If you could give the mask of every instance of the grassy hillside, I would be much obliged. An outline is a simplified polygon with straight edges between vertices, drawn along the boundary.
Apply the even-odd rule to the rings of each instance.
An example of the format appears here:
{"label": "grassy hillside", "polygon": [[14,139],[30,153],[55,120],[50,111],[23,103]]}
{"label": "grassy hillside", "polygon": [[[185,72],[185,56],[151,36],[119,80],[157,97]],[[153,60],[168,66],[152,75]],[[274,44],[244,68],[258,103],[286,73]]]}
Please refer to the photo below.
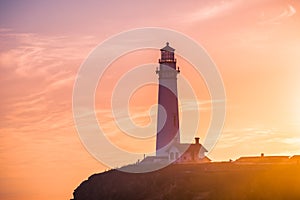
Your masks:
{"label": "grassy hillside", "polygon": [[186,199],[197,200],[203,199],[210,200],[225,200],[229,199],[240,200],[274,200],[278,199],[300,200],[300,164],[276,165],[239,165],[232,163],[206,163],[208,164],[171,165],[163,169],[149,173],[140,174],[126,173],[115,170],[93,175],[87,180],[82,183],[74,192],[74,200],[124,200],[146,199],[182,200]]}

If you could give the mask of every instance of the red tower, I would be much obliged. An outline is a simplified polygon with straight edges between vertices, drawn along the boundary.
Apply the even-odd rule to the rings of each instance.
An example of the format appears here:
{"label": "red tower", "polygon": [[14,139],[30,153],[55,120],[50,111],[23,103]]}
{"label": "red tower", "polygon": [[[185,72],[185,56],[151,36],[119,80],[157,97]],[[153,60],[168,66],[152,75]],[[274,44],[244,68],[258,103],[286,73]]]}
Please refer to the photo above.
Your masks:
{"label": "red tower", "polygon": [[174,54],[175,49],[169,46],[168,42],[164,48],[160,49],[161,53],[161,57],[159,60],[159,67],[156,71],[159,77],[158,105],[157,126],[156,153],[157,156],[166,156],[167,154],[166,150],[169,146],[175,142],[180,143],[179,121],[178,108],[177,83],[177,75],[180,71],[176,66],[176,60]]}

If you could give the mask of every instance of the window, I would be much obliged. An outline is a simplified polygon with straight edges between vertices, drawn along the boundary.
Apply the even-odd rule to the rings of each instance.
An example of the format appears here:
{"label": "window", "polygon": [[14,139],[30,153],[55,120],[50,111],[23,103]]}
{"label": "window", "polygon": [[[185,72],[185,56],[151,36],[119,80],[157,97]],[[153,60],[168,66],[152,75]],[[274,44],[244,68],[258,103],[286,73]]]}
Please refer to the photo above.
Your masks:
{"label": "window", "polygon": [[161,56],[162,60],[167,61],[173,61],[174,59],[174,53],[173,52],[163,51],[162,50],[162,55]]}
{"label": "window", "polygon": [[174,153],[172,151],[170,154],[170,160],[174,160]]}

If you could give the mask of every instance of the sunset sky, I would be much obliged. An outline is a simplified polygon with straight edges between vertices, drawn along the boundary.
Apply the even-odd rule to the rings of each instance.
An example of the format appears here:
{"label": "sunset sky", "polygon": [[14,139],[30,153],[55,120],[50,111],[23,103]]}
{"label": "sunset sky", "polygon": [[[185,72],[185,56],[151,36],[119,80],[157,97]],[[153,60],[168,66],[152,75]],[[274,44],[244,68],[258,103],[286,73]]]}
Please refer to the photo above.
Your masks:
{"label": "sunset sky", "polygon": [[[216,161],[233,159],[248,155],[258,155],[263,152],[267,155],[300,155],[300,0],[256,0],[142,1],[104,1],[56,0],[48,1],[26,0],[18,1],[0,0],[0,6],[0,132],[1,136],[0,149],[0,199],[12,200],[21,199],[71,199],[73,191],[81,182],[94,173],[100,172],[108,168],[97,160],[85,149],[78,135],[72,112],[72,92],[77,73],[81,65],[95,47],[106,39],[120,32],[136,28],[151,27],[167,28],[185,34],[203,46],[217,66],[223,81],[226,94],[226,117],[224,127],[217,143],[207,156]],[[111,108],[106,93],[113,89],[115,81],[134,66],[150,63],[156,63],[160,52],[151,49],[126,55],[115,61],[100,82],[95,95],[97,114],[98,119],[108,133],[107,137],[111,142],[128,151],[142,151],[132,142],[109,135],[113,131],[118,131],[111,117],[102,115],[102,111]],[[194,74],[188,62],[178,56],[181,73],[178,79],[181,110],[184,108],[185,92],[180,89],[184,77],[188,78],[197,96],[201,116],[197,135],[203,141],[210,117],[210,97],[204,82]],[[157,97],[157,85],[149,85],[136,90],[131,97],[128,107],[136,124],[142,126],[149,123],[156,112],[155,105]],[[155,65],[147,67],[153,80],[157,80]],[[148,152],[155,148],[151,142],[144,146]],[[153,94],[148,98],[143,98],[147,94]]]}

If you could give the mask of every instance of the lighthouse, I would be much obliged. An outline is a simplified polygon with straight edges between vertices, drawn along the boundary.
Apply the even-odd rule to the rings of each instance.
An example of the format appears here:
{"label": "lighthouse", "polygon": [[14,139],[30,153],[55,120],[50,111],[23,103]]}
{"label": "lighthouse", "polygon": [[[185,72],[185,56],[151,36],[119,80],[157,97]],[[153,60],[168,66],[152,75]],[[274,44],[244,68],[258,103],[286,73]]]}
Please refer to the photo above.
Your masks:
{"label": "lighthouse", "polygon": [[145,164],[150,163],[188,163],[195,163],[210,162],[209,158],[205,156],[206,150],[204,146],[200,143],[200,138],[195,136],[195,143],[181,143],[180,138],[180,130],[178,106],[177,77],[180,71],[176,64],[176,59],[174,55],[175,49],[169,46],[168,41],[165,47],[160,50],[159,67],[157,67],[156,72],[158,76],[158,102],[157,123],[156,146],[156,156],[147,156],[141,163]]}
{"label": "lighthouse", "polygon": [[156,156],[166,156],[167,152],[166,152],[170,145],[172,145],[175,143],[180,144],[179,120],[178,105],[177,80],[177,76],[180,72],[179,68],[176,65],[176,59],[174,55],[175,48],[174,50],[167,41],[165,48],[160,49],[161,55],[159,62],[159,68],[157,68],[156,72],[158,75],[159,82],[158,97],[158,103],[157,126],[156,151]]}

